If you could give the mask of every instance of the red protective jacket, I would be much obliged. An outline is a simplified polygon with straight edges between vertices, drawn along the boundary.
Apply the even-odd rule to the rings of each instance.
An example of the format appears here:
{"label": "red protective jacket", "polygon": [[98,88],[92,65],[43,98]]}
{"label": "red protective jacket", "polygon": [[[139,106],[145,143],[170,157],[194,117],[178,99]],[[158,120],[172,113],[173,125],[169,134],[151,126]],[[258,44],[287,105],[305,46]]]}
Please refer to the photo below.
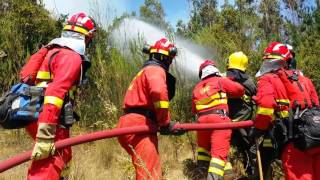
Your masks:
{"label": "red protective jacket", "polygon": [[291,107],[296,108],[295,106],[298,105],[303,109],[306,108],[312,108],[315,104],[315,106],[319,106],[319,101],[317,93],[313,84],[310,79],[302,75],[300,71],[296,70],[281,70],[277,73],[285,86],[291,103]]}
{"label": "red protective jacket", "polygon": [[130,85],[126,93],[124,100],[124,109],[137,108],[148,110],[156,114],[156,119],[158,126],[165,126],[169,124],[170,120],[170,115],[168,110],[169,106],[168,92],[167,88],[166,79],[166,72],[161,66],[150,65],[145,67],[135,76]]}
{"label": "red protective jacket", "polygon": [[[49,50],[37,74],[36,79],[36,85],[39,86],[46,87],[43,110],[39,116],[38,123],[46,123],[57,124],[60,114],[60,112],[64,102],[65,97],[69,92],[69,96],[72,100],[74,97],[74,92],[76,84],[79,82],[80,77],[82,60],[80,55],[70,49],[62,48],[57,47]],[[50,60],[50,66],[48,65]]]}
{"label": "red protective jacket", "polygon": [[227,97],[240,97],[244,95],[244,87],[238,83],[233,81],[228,78],[220,77],[210,77],[203,80],[195,86],[194,91],[193,89],[192,108],[192,112],[195,114],[200,112],[204,112],[209,110],[218,109],[224,110],[228,113]]}
{"label": "red protective jacket", "polygon": [[277,117],[280,118],[285,118],[289,117],[289,106],[290,102],[287,94],[284,85],[278,75],[271,73],[267,73],[259,78],[258,81],[257,95],[254,98],[258,107],[257,110],[255,122],[255,127],[262,130],[267,130],[272,121]]}

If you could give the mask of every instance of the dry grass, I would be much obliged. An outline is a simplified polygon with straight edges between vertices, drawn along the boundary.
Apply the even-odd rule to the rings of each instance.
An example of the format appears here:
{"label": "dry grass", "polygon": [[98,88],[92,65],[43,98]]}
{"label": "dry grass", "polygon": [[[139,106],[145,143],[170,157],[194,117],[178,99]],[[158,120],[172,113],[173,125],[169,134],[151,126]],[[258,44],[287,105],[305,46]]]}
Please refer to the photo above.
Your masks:
{"label": "dry grass", "polygon": [[[110,139],[108,140],[102,140],[73,147],[73,159],[70,166],[69,177],[70,180],[76,180],[80,179],[85,180],[92,180],[90,179],[98,180],[107,179],[122,180],[135,179],[135,175],[134,168],[131,163],[131,157],[121,148],[116,139]],[[188,140],[185,136],[181,137],[171,137],[159,136],[159,145],[162,163],[162,167],[164,174],[164,178],[168,180],[179,179],[188,179],[182,174],[183,164],[183,160],[192,157],[192,151],[189,144],[185,142]],[[1,130],[0,131],[0,144],[1,148],[0,153],[0,162],[19,153],[23,152],[32,148],[32,140],[25,134],[24,130],[15,131]],[[26,179],[27,169],[30,163],[25,163],[7,171],[0,175],[0,180],[13,180]],[[86,130],[74,127],[73,136],[86,133]]]}
{"label": "dry grass", "polygon": [[[107,139],[80,145],[73,147],[73,159],[70,164],[69,179],[72,180],[102,180],[106,179],[123,180],[131,180],[135,179],[135,174],[133,164],[132,166],[130,156],[120,146],[116,139]],[[165,180],[188,179],[183,173],[183,170],[186,170],[184,166],[187,159],[194,162],[195,157],[194,152],[195,133],[188,133],[188,136],[177,137],[159,136],[159,147],[162,163],[162,172],[163,170]],[[24,130],[13,130],[11,131],[0,129],[0,162],[19,153],[23,152],[32,148],[32,140],[26,134]],[[26,179],[27,169],[30,163],[30,161],[5,172],[0,175],[0,180],[15,180]],[[272,175],[274,179],[281,180],[283,179],[283,175],[279,166],[274,166],[275,170]],[[240,161],[233,161],[237,164],[233,166],[235,168],[238,175],[244,175],[243,166]],[[82,129],[78,127],[73,127],[73,136],[88,133],[88,129]]]}

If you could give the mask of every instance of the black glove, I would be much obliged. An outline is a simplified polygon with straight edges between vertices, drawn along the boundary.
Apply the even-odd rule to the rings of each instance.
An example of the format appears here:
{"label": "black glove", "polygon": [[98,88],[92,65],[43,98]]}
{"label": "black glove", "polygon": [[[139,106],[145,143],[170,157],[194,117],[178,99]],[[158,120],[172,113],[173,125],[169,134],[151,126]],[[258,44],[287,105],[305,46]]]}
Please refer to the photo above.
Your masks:
{"label": "black glove", "polygon": [[176,124],[175,122],[171,122],[166,126],[164,126],[160,127],[160,134],[163,135],[173,135],[177,136],[182,135],[187,131],[183,129],[175,129],[174,126]]}
{"label": "black glove", "polygon": [[266,131],[262,130],[252,127],[249,132],[248,137],[250,140],[250,141],[255,142],[255,140],[260,138],[265,135]]}

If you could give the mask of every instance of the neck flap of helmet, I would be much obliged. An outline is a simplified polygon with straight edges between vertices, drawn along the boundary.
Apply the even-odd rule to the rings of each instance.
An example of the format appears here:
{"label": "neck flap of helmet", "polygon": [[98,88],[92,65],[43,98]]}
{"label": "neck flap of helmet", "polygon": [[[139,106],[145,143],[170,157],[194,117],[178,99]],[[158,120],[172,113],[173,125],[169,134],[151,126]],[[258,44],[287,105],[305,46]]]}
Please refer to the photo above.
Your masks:
{"label": "neck flap of helmet", "polygon": [[62,47],[66,47],[76,52],[81,55],[84,55],[86,46],[85,43],[85,36],[79,33],[71,31],[63,31],[60,38],[53,39],[48,45],[58,45]]}

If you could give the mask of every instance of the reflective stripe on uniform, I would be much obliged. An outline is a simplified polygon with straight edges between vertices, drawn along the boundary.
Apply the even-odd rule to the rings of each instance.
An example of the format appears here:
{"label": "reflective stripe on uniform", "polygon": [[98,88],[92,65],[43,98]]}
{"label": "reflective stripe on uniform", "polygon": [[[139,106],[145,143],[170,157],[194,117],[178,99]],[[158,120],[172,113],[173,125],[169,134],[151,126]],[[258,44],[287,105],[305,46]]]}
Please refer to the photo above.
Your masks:
{"label": "reflective stripe on uniform", "polygon": [[286,110],[282,110],[284,111],[279,111],[280,118],[288,118],[289,116],[289,112]]}
{"label": "reflective stripe on uniform", "polygon": [[61,99],[57,97],[53,96],[45,96],[44,99],[44,104],[52,104],[60,108],[62,107],[64,101]]}
{"label": "reflective stripe on uniform", "polygon": [[290,104],[290,100],[288,99],[276,99],[276,102],[279,103],[286,105],[289,105]]}
{"label": "reflective stripe on uniform", "polygon": [[273,147],[271,139],[264,139],[263,143],[263,147]]}
{"label": "reflective stripe on uniform", "polygon": [[213,167],[209,167],[208,172],[211,173],[218,174],[216,175],[223,176],[224,174],[224,170],[218,169],[220,168]]}
{"label": "reflective stripe on uniform", "polygon": [[219,175],[219,176],[223,176],[224,174],[225,161],[222,160],[217,158],[211,158],[210,165],[208,171],[209,173],[213,173]]}
{"label": "reflective stripe on uniform", "polygon": [[222,160],[217,158],[211,158],[211,159],[210,163],[217,164],[224,167],[226,163],[224,163],[226,162]]}
{"label": "reflective stripe on uniform", "polygon": [[277,55],[273,55],[269,54],[271,55],[267,55],[262,58],[267,59],[278,59],[282,60],[284,57]]}
{"label": "reflective stripe on uniform", "polygon": [[207,154],[210,156],[211,156],[210,152],[205,149],[201,147],[197,148],[197,150],[198,154],[199,152]]}
{"label": "reflective stripe on uniform", "polygon": [[226,93],[217,93],[213,95],[212,95],[209,97],[201,99],[195,102],[196,105],[201,105],[210,103],[212,100],[223,99],[227,97]]}
{"label": "reflective stripe on uniform", "polygon": [[36,78],[39,79],[47,80],[51,80],[53,78],[51,74],[50,76],[50,72],[46,71],[38,71]]}
{"label": "reflective stripe on uniform", "polygon": [[201,110],[216,106],[218,105],[227,104],[227,99],[218,99],[214,100],[210,103],[206,105],[196,105],[196,109],[199,110]]}
{"label": "reflective stripe on uniform", "polygon": [[79,32],[85,35],[89,35],[89,31],[84,28],[77,26],[69,25],[65,25],[63,29],[64,30],[70,30],[74,31]]}
{"label": "reflective stripe on uniform", "polygon": [[154,107],[157,109],[161,108],[165,109],[169,108],[169,101],[159,101],[154,103]]}
{"label": "reflective stripe on uniform", "polygon": [[274,109],[272,108],[267,108],[261,107],[259,106],[257,110],[257,114],[264,115],[273,115],[274,111]]}
{"label": "reflective stripe on uniform", "polygon": [[206,161],[210,161],[211,160],[211,156],[203,155],[199,155],[198,153],[197,158],[197,160]]}
{"label": "reflective stripe on uniform", "polygon": [[152,49],[151,48],[150,53],[158,53],[163,54],[169,56],[169,51],[164,50],[160,49]]}
{"label": "reflective stripe on uniform", "polygon": [[227,170],[232,170],[232,164],[229,162],[227,162],[224,168],[225,172]]}
{"label": "reflective stripe on uniform", "polygon": [[201,147],[200,146],[197,150],[197,160],[206,161],[210,161],[211,159],[211,154],[205,149]]}
{"label": "reflective stripe on uniform", "polygon": [[45,81],[41,82],[36,84],[37,87],[41,87],[46,88],[48,85],[49,84]]}

